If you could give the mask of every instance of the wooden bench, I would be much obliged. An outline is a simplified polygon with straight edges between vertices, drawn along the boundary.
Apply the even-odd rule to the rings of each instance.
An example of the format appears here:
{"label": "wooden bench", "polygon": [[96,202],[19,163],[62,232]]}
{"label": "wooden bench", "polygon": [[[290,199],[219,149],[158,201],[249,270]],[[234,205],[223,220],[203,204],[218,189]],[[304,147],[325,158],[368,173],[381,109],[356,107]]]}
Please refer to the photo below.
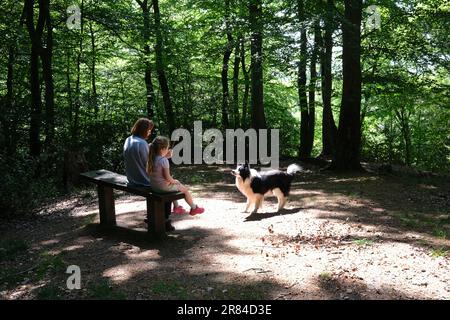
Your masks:
{"label": "wooden bench", "polygon": [[170,215],[171,206],[171,202],[175,200],[184,198],[184,194],[180,192],[160,193],[155,192],[149,187],[137,187],[128,185],[126,176],[102,169],[102,170],[91,171],[80,174],[80,178],[97,185],[99,205],[100,223],[103,226],[116,226],[116,221],[115,210],[114,189],[125,191],[133,194],[145,197],[147,202],[147,215],[148,231],[151,236],[157,238],[164,238],[166,235],[166,215]]}

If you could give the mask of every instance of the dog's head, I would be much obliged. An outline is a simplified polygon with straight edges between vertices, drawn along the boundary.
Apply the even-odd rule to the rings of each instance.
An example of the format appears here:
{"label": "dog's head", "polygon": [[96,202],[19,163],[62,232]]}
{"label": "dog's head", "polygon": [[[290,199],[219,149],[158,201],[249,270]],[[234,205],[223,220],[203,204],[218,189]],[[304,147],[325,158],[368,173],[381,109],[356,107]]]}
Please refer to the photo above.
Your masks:
{"label": "dog's head", "polygon": [[249,165],[247,161],[245,164],[238,164],[236,169],[235,170],[231,170],[231,174],[237,177],[241,177],[243,181],[244,180],[250,177],[251,173]]}

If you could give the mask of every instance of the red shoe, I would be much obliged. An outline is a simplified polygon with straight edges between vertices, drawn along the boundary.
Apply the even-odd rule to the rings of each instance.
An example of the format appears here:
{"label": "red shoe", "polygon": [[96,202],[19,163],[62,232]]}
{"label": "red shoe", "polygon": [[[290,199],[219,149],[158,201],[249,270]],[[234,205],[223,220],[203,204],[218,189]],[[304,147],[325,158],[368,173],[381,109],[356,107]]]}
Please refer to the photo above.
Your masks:
{"label": "red shoe", "polygon": [[192,216],[197,215],[195,214],[200,214],[204,212],[204,208],[202,208],[198,206],[194,209],[191,209],[189,214]]}
{"label": "red shoe", "polygon": [[183,214],[187,213],[185,209],[181,206],[177,206],[176,208],[175,206],[172,212],[172,213],[179,214]]}

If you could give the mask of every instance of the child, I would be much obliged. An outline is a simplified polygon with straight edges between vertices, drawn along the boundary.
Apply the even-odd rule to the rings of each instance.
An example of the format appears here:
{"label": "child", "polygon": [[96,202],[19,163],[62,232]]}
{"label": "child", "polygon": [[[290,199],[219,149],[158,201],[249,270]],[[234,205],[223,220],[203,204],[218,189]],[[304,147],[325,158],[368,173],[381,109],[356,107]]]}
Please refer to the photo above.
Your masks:
{"label": "child", "polygon": [[[164,192],[168,192],[179,191],[185,194],[186,201],[191,208],[190,215],[194,215],[203,213],[205,209],[194,204],[191,194],[187,188],[177,180],[172,178],[170,172],[168,159],[166,157],[169,151],[169,145],[170,141],[168,138],[161,136],[157,136],[150,145],[147,165],[147,169],[150,179],[150,185],[155,191]],[[183,214],[185,211],[183,207],[179,205],[177,201],[174,201],[174,206],[173,213]]]}

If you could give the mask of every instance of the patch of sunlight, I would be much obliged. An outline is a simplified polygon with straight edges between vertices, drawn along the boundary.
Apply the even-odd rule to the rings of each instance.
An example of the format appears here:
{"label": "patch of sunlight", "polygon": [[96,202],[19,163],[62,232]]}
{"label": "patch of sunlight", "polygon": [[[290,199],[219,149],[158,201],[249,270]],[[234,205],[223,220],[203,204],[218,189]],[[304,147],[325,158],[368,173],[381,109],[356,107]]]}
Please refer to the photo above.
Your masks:
{"label": "patch of sunlight", "polygon": [[362,182],[371,181],[375,181],[378,179],[375,177],[351,177],[349,178],[330,178],[330,181],[333,182]]}
{"label": "patch of sunlight", "polygon": [[55,237],[62,237],[62,236],[67,234],[67,232],[63,232],[55,234]]}
{"label": "patch of sunlight", "polygon": [[137,211],[142,211],[146,210],[146,201],[135,201],[137,202],[120,203],[116,203],[115,207],[115,211],[117,215],[118,214],[127,213]]}
{"label": "patch of sunlight", "polygon": [[41,240],[40,245],[46,246],[49,245],[51,245],[59,243],[59,240],[58,239],[52,239],[48,240],[42,241]]}
{"label": "patch of sunlight", "polygon": [[434,189],[439,189],[435,186],[431,185],[419,184],[419,186],[420,188],[433,190]]}
{"label": "patch of sunlight", "polygon": [[77,215],[78,216],[87,216],[93,214],[98,214],[99,211],[98,208],[95,209],[87,211],[78,212]]}
{"label": "patch of sunlight", "polygon": [[123,265],[122,266],[116,267],[109,269],[103,273],[103,276],[110,278],[113,281],[117,282],[121,282],[129,280],[132,276],[132,273],[128,270],[124,269]]}
{"label": "patch of sunlight", "polygon": [[129,264],[124,264],[113,267],[108,269],[103,272],[102,276],[109,278],[110,280],[118,283],[130,280],[132,278],[137,274],[156,269],[158,267],[158,263],[154,262],[150,262],[145,262]]}
{"label": "patch of sunlight", "polygon": [[63,249],[62,251],[72,251],[84,248],[84,246],[78,245],[73,245],[69,246]]}
{"label": "patch of sunlight", "polygon": [[76,239],[76,243],[81,245],[85,245],[91,243],[95,242],[93,241],[95,240],[87,236],[82,236],[84,237],[80,237]]}

